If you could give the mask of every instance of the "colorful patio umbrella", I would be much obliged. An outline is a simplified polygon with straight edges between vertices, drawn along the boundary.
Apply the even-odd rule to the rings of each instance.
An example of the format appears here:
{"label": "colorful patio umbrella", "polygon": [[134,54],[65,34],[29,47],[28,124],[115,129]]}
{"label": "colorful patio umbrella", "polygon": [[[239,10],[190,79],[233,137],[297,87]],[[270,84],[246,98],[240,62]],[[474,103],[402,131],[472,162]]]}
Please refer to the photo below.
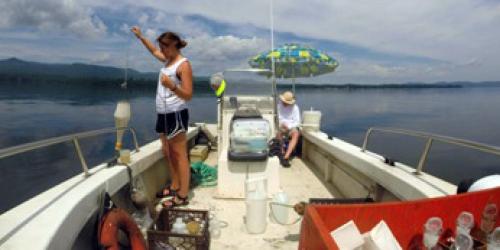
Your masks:
{"label": "colorful patio umbrella", "polygon": [[333,72],[340,64],[333,58],[322,52],[310,47],[296,44],[285,44],[285,45],[275,49],[272,51],[268,51],[259,54],[249,60],[250,67],[264,69],[271,69],[272,57],[275,59],[275,76],[278,78],[289,78],[293,79],[297,78],[310,77]]}

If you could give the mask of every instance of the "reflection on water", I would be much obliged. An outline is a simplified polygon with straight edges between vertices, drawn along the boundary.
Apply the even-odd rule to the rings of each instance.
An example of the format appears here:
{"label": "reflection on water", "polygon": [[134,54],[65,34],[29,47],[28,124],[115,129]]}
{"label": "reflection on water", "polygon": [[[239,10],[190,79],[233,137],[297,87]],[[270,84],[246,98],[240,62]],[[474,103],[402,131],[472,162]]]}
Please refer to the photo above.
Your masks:
{"label": "reflection on water", "polygon": [[[354,90],[324,89],[297,89],[297,101],[302,110],[312,108],[322,111],[322,130],[330,134],[360,146],[366,131],[369,127],[396,127],[424,131],[472,140],[499,146],[500,135],[497,131],[500,126],[500,120],[497,109],[500,105],[500,88],[461,88],[457,89],[376,89]],[[156,86],[132,86],[125,93],[114,86],[105,87],[91,84],[74,86],[61,84],[57,85],[39,84],[1,84],[0,91],[0,148],[72,133],[114,126],[113,114],[117,100],[127,98],[131,101],[132,117],[130,125],[137,130],[139,142],[142,145],[157,138],[154,128],[155,120],[154,99]],[[21,155],[0,160],[0,189],[2,200],[0,212],[4,211],[82,170],[71,143],[49,147]],[[431,173],[455,183],[465,177],[475,177],[500,172],[500,158],[437,143],[432,148],[425,170]],[[416,165],[425,142],[421,140],[378,134],[374,134],[369,145],[369,149],[411,165]],[[189,104],[191,122],[205,122],[214,123],[216,119],[216,100],[208,90],[196,90],[194,98]],[[113,135],[82,140],[82,148],[91,167],[113,156]]]}

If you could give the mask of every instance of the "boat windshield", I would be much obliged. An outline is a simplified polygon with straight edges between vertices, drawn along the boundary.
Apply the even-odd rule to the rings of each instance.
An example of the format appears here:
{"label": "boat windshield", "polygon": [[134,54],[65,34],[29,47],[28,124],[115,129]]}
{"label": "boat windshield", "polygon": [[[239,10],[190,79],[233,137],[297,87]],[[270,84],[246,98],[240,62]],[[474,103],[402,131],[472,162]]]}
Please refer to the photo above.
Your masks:
{"label": "boat windshield", "polygon": [[230,70],[224,72],[224,78],[226,82],[225,96],[272,96],[272,85],[271,78],[267,77],[265,72],[259,72],[248,70]]}

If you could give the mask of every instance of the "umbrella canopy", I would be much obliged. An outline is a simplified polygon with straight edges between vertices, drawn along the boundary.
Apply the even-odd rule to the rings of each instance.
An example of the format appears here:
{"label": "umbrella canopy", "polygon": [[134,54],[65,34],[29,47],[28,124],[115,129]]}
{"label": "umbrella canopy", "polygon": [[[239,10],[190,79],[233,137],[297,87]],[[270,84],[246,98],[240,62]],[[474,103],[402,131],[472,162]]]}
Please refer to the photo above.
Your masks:
{"label": "umbrella canopy", "polygon": [[249,60],[250,67],[264,69],[271,69],[272,57],[275,59],[275,75],[279,78],[296,78],[309,77],[334,72],[339,65],[339,63],[333,58],[313,48],[296,44],[285,44],[285,45],[275,49],[272,51],[267,51],[259,54]]}

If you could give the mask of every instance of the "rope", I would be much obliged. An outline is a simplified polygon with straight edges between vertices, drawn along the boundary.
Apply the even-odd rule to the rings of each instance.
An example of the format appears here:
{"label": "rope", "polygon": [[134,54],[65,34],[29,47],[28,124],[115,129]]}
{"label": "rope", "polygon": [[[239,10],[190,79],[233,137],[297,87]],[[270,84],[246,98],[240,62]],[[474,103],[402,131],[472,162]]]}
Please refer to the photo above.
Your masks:
{"label": "rope", "polygon": [[193,163],[191,165],[193,184],[193,185],[198,186],[205,187],[209,187],[216,186],[217,184],[217,168],[215,167],[210,166],[200,161]]}

